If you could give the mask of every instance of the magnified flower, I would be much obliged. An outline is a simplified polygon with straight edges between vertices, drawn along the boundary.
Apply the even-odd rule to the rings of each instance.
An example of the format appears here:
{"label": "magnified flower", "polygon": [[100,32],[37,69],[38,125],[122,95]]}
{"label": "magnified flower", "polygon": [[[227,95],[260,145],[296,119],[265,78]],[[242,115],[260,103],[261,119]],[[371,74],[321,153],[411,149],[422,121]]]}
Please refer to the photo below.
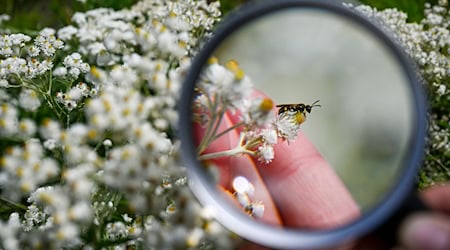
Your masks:
{"label": "magnified flower", "polygon": [[254,193],[254,187],[244,176],[238,176],[233,179],[232,185],[235,192],[234,196],[246,213],[257,218],[262,218],[264,211],[264,206],[262,202],[258,202],[252,201],[253,191]]}

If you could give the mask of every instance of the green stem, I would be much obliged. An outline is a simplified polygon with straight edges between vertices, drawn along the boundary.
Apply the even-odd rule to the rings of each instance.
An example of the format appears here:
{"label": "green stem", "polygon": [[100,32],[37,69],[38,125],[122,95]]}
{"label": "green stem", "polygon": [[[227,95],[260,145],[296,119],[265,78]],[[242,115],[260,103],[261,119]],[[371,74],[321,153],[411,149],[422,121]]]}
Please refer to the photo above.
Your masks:
{"label": "green stem", "polygon": [[254,151],[247,150],[246,148],[242,147],[237,147],[237,148],[229,150],[222,151],[218,152],[210,153],[202,155],[199,156],[199,160],[207,160],[220,157],[227,156],[234,156],[242,154],[256,155]]}
{"label": "green stem", "polygon": [[210,153],[202,155],[199,156],[199,160],[205,160],[226,156],[234,156],[242,154],[246,154],[254,156],[256,152],[249,150],[248,149],[247,144],[243,146],[246,137],[245,133],[241,133],[240,136],[238,143],[236,148],[228,150],[217,152]]}
{"label": "green stem", "polygon": [[198,154],[200,154],[209,146],[212,141],[212,138],[214,138],[218,128],[222,120],[224,112],[219,112],[218,115],[215,111],[209,122],[205,133],[198,148]]}
{"label": "green stem", "polygon": [[438,165],[444,170],[447,170],[448,172],[448,169],[440,160],[433,156],[434,155],[429,154],[429,157]]}
{"label": "green stem", "polygon": [[2,197],[0,197],[0,201],[1,201],[10,205],[21,210],[27,211],[27,207],[22,204],[14,202]]}
{"label": "green stem", "polygon": [[232,130],[236,129],[241,126],[245,124],[242,120],[241,122],[239,122],[230,127],[219,133],[211,140],[213,141],[217,139],[227,133],[231,131]]}
{"label": "green stem", "polygon": [[53,81],[52,73],[52,69],[50,69],[49,80],[49,87],[47,91],[47,95],[51,96],[52,85]]}
{"label": "green stem", "polygon": [[217,117],[217,110],[219,105],[215,102],[211,101],[208,95],[204,95],[207,97],[208,101],[208,108],[210,111],[211,116],[208,122],[208,124],[206,130],[202,139],[197,149],[198,154],[200,154],[206,149],[209,144],[209,138],[211,137],[211,133],[216,122]]}

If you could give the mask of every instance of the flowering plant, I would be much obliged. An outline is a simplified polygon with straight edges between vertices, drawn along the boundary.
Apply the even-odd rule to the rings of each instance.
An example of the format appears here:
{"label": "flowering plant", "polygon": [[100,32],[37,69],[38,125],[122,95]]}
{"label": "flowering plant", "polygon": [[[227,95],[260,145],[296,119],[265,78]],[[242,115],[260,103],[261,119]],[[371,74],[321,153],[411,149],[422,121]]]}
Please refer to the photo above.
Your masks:
{"label": "flowering plant", "polygon": [[[34,36],[12,32],[0,26],[0,122],[0,247],[6,249],[41,248],[45,249],[62,248],[131,248],[148,249],[197,248],[230,249],[240,241],[212,219],[212,212],[198,204],[189,191],[183,167],[178,158],[178,142],[175,136],[175,125],[177,121],[176,105],[181,84],[192,57],[221,15],[217,2],[144,0],[127,9],[116,10],[101,8],[74,14],[72,24],[57,30],[47,27]],[[426,161],[420,176],[424,187],[450,178],[449,118],[450,102],[448,98],[449,68],[450,15],[447,1],[441,0],[437,6],[426,5],[426,18],[419,23],[407,23],[405,13],[392,9],[379,11],[367,6],[356,7],[362,12],[381,21],[394,32],[405,49],[418,63],[424,82],[429,88],[431,107],[429,144]],[[249,153],[267,162],[274,157],[270,142],[277,140],[273,128],[265,129],[258,124],[250,124],[250,120],[267,124],[268,111],[272,109],[273,103],[261,97],[248,105],[242,122],[261,128],[258,135],[250,133],[241,141]],[[248,94],[248,80],[236,65],[231,64],[225,69],[212,63],[210,76],[215,82],[218,71],[240,84],[239,94]],[[219,116],[198,117],[211,132],[200,146],[200,152],[217,136],[214,132]],[[197,100],[200,108],[212,109],[205,104],[214,102],[205,95]],[[289,125],[284,137],[289,140],[295,131]],[[242,193],[251,192],[251,185],[243,183]],[[7,21],[8,16],[0,15],[0,23]]]}
{"label": "flowering plant", "polygon": [[174,128],[177,121],[176,106],[180,85],[191,58],[200,43],[200,38],[206,36],[220,15],[218,2],[194,1],[148,1],[139,2],[130,8],[116,11],[102,8],[75,14],[72,18],[73,24],[57,30],[45,27],[36,37],[11,33],[5,29],[0,39],[0,167],[0,185],[3,220],[0,224],[1,246],[6,249],[41,248],[123,248],[127,247],[164,249],[200,247],[231,248],[235,241],[230,240],[231,235],[215,222],[207,208],[201,208],[189,192],[183,168],[178,160],[178,142],[174,136]]}
{"label": "flowering plant", "polygon": [[418,74],[428,91],[428,98],[430,103],[430,107],[428,131],[428,145],[426,149],[426,157],[419,176],[419,182],[420,188],[425,188],[434,184],[450,180],[450,122],[449,117],[450,103],[449,99],[450,71],[450,34],[449,30],[450,24],[450,10],[447,0],[440,0],[437,5],[425,4],[425,18],[418,23],[408,23],[406,14],[396,9],[387,9],[380,11],[374,8],[367,6],[358,6],[354,8],[365,15],[380,22],[382,26],[394,34],[395,38],[404,49],[416,63],[418,70]]}

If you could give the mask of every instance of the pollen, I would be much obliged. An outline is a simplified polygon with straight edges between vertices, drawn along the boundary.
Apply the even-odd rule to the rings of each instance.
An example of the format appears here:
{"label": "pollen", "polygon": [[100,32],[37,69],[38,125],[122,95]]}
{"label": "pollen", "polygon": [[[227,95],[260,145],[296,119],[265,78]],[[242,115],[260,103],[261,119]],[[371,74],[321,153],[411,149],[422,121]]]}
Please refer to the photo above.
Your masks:
{"label": "pollen", "polygon": [[260,106],[259,106],[261,111],[267,112],[273,109],[274,105],[273,101],[272,100],[268,98],[264,98],[261,102]]}
{"label": "pollen", "polygon": [[245,72],[241,69],[237,69],[237,71],[235,73],[235,79],[239,81],[243,79],[245,75]]}
{"label": "pollen", "polygon": [[24,173],[24,171],[22,167],[18,167],[16,170],[16,174],[18,177],[22,177]]}
{"label": "pollen", "polygon": [[111,104],[108,100],[104,99],[103,100],[102,99],[105,110],[109,112],[110,110],[111,112],[111,110],[112,105]]}
{"label": "pollen", "polygon": [[90,129],[87,134],[87,137],[92,140],[98,137],[96,136],[98,135],[96,130],[94,129]]}
{"label": "pollen", "polygon": [[295,124],[299,125],[303,123],[306,119],[305,115],[303,113],[299,112],[298,111],[295,115],[294,122],[295,120]]}
{"label": "pollen", "polygon": [[6,113],[8,110],[8,105],[7,104],[3,104],[1,107],[1,110]]}
{"label": "pollen", "polygon": [[24,183],[20,186],[20,190],[25,193],[27,193],[31,191],[31,185],[30,187],[29,183]]}
{"label": "pollen", "polygon": [[169,13],[169,17],[177,17],[177,14],[174,12],[172,11]]}
{"label": "pollen", "polygon": [[20,131],[27,131],[28,129],[27,124],[22,122],[19,124],[19,127]]}
{"label": "pollen", "polygon": [[240,70],[238,62],[234,60],[229,60],[226,64],[227,69],[228,69],[233,72],[238,72],[236,71]]}
{"label": "pollen", "polygon": [[90,73],[96,78],[100,78],[100,72],[96,67],[92,66],[90,70]]}
{"label": "pollen", "polygon": [[49,118],[45,118],[42,122],[42,124],[44,127],[48,127],[50,125],[51,121]]}
{"label": "pollen", "polygon": [[60,136],[59,136],[61,141],[66,141],[67,137],[67,133],[64,131],[63,130],[60,134]]}
{"label": "pollen", "polygon": [[209,58],[207,63],[210,65],[214,64],[218,64],[218,59],[215,57],[211,57]]}
{"label": "pollen", "polygon": [[187,43],[184,41],[179,41],[178,44],[181,48],[186,48],[187,47]]}

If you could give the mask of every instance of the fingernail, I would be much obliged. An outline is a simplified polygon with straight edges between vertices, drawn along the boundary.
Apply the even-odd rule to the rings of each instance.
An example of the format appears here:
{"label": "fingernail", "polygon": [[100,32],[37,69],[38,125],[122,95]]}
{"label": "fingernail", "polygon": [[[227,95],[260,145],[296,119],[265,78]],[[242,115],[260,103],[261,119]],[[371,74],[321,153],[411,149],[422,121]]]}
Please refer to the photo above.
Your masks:
{"label": "fingernail", "polygon": [[449,237],[446,232],[441,229],[435,225],[431,223],[423,223],[419,226],[415,227],[411,229],[411,238],[410,238],[412,245],[418,249],[439,250],[446,250],[450,249],[450,241]]}

